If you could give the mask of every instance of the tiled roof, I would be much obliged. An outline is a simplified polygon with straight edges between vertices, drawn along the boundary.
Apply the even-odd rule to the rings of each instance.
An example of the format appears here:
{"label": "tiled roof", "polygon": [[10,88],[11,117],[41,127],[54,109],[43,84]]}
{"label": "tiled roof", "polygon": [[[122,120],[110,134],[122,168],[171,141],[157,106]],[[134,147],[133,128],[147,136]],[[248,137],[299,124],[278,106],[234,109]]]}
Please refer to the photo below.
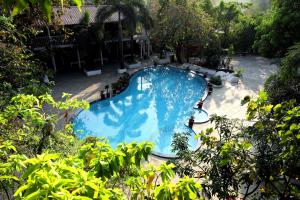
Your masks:
{"label": "tiled roof", "polygon": [[[78,6],[72,6],[65,8],[63,8],[63,15],[59,16],[57,13],[61,9],[58,7],[54,7],[53,10],[56,20],[60,20],[61,21],[63,25],[70,25],[79,24],[80,20],[85,12],[89,12],[90,16],[90,23],[94,23],[97,12],[97,9],[100,8],[93,5],[85,5],[81,7],[81,13],[79,10],[77,7]],[[118,20],[118,14],[116,13],[114,13],[111,17],[106,20],[106,22],[117,22]],[[102,7],[104,6],[99,6]]]}

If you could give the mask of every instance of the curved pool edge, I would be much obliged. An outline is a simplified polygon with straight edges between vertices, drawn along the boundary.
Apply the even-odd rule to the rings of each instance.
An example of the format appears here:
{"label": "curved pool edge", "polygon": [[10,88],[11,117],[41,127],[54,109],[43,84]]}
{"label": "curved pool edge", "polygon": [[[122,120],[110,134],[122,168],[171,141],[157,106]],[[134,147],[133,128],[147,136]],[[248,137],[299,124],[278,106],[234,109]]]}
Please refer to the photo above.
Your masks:
{"label": "curved pool edge", "polygon": [[207,120],[201,121],[194,121],[194,124],[204,124],[208,122],[209,122],[209,114],[207,110],[203,109],[196,108],[194,107],[195,110],[201,110],[207,114],[208,118]]}
{"label": "curved pool edge", "polygon": [[[140,68],[129,75],[129,83],[132,78],[135,75],[141,71],[147,69],[151,68],[164,67],[169,67],[174,68],[178,70],[184,71],[188,71],[200,77],[204,80],[205,86],[204,94],[203,95],[201,99],[203,101],[207,100],[208,94],[208,83],[206,79],[199,73],[193,70],[189,70],[180,68],[174,65],[168,64],[170,65],[155,65],[157,66],[152,65]],[[151,153],[152,155],[160,158],[169,159],[177,159],[180,157],[175,154],[165,154],[153,151]],[[114,96],[104,99],[97,99],[90,101],[86,100],[90,105],[95,103],[109,99],[112,99],[118,96],[127,90],[130,84],[128,84],[122,91]],[[73,125],[74,118],[80,114],[80,113],[86,109],[80,108],[78,108],[72,115],[69,120]],[[201,141],[199,137],[197,140],[197,144],[195,150],[193,150],[194,152],[198,151],[201,146]],[[196,131],[192,128],[188,127],[194,134],[196,137]],[[77,138],[79,139],[73,130],[72,134]],[[202,124],[207,123],[209,120],[206,121],[201,123]],[[204,111],[208,114],[207,110]]]}

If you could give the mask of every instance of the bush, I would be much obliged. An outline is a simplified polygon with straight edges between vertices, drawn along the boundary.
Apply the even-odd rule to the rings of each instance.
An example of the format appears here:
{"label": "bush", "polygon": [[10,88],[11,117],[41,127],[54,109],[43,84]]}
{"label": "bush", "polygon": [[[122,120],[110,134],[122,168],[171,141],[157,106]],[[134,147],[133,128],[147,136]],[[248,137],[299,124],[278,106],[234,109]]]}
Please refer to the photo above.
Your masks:
{"label": "bush", "polygon": [[267,94],[262,91],[256,100],[252,100],[249,96],[244,99],[248,103],[246,121],[252,123],[246,124],[244,120],[233,119],[229,119],[224,116],[211,115],[210,122],[214,124],[214,128],[208,128],[195,136],[201,140],[201,145],[196,152],[188,150],[188,144],[187,135],[183,134],[175,134],[172,146],[173,151],[177,151],[178,159],[172,161],[176,166],[175,171],[179,177],[183,177],[187,175],[190,177],[196,177],[202,180],[202,186],[205,190],[208,199],[212,199],[214,195],[220,199],[235,199],[236,196],[240,196],[244,199],[287,199],[299,199],[300,195],[299,186],[297,182],[300,176],[299,170],[300,166],[299,159],[300,150],[299,119],[300,106],[296,106],[294,100],[275,105],[271,105],[267,100]]}
{"label": "bush", "polygon": [[300,77],[297,70],[300,66],[300,44],[297,44],[289,48],[288,52],[284,58],[283,57],[279,72],[275,75],[270,76],[265,83],[265,89],[268,94],[271,103],[279,103],[283,101],[287,101],[292,99],[296,99],[298,105],[300,101]]}
{"label": "bush", "polygon": [[235,70],[234,75],[237,77],[241,78],[243,73],[245,70],[244,68],[239,68]]}
{"label": "bush", "polygon": [[277,74],[270,76],[266,81],[264,87],[268,95],[268,99],[270,102],[274,104],[294,99],[299,103],[300,101],[300,80],[298,79],[291,79],[287,82],[281,79],[279,74],[278,76]]}
{"label": "bush", "polygon": [[256,38],[253,48],[259,52],[262,56],[272,57],[277,56],[282,57],[287,51],[288,47],[294,44],[300,40],[300,35],[298,30],[300,30],[300,21],[299,8],[300,0],[289,0],[281,1],[277,0],[272,2],[272,8],[264,16],[260,24],[256,28]]}
{"label": "bush", "polygon": [[220,76],[214,76],[210,78],[209,82],[215,85],[222,85],[222,81]]}
{"label": "bush", "polygon": [[234,42],[233,40],[235,50],[238,52],[252,52],[252,46],[254,42],[255,38],[256,31],[255,28],[257,26],[259,19],[259,17],[253,17],[243,16],[240,21],[240,22],[234,25],[233,34]]}

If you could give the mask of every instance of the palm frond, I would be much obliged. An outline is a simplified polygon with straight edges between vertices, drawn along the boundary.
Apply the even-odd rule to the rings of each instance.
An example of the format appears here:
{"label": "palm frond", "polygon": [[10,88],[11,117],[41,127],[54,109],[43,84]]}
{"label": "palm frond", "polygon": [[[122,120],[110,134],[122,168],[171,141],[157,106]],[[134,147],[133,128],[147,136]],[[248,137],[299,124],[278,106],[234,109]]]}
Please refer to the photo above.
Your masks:
{"label": "palm frond", "polygon": [[138,18],[138,22],[142,24],[147,31],[153,27],[153,21],[150,14],[149,10],[146,7],[143,2],[136,0],[131,0],[130,4],[135,8],[138,14],[137,13]]}
{"label": "palm frond", "polygon": [[100,7],[97,12],[96,16],[96,20],[95,20],[97,24],[104,24],[106,20],[116,12],[118,11],[116,7],[114,6],[102,6],[104,7]]}
{"label": "palm frond", "polygon": [[129,5],[126,5],[122,4],[118,6],[119,11],[121,12],[124,19],[127,23],[129,26],[129,28],[131,32],[135,32],[137,24],[138,18],[138,16],[137,16],[135,11],[134,8]]}

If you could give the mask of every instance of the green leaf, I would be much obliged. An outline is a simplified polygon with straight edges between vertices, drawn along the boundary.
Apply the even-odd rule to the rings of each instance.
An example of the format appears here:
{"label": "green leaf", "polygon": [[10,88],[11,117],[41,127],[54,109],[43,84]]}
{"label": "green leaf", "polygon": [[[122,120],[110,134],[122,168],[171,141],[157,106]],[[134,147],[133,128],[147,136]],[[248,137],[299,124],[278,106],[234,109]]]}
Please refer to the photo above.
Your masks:
{"label": "green leaf", "polygon": [[82,196],[75,196],[74,195],[73,200],[93,200],[93,199],[88,197]]}
{"label": "green leaf", "polygon": [[74,2],[77,6],[77,7],[81,13],[81,8],[83,1],[84,0],[74,0]]}
{"label": "green leaf", "polygon": [[3,179],[1,180],[5,179],[9,179],[8,180],[12,179],[16,181],[20,180],[16,177],[14,176],[9,176],[5,175],[7,176],[0,176],[0,180]]}
{"label": "green leaf", "polygon": [[268,113],[269,112],[272,110],[273,106],[274,105],[267,105],[266,107],[265,105],[265,109]]}
{"label": "green leaf", "polygon": [[248,150],[252,148],[252,144],[248,142],[245,141],[242,143],[242,147],[247,150]]}
{"label": "green leaf", "polygon": [[40,2],[42,10],[46,15],[49,21],[51,21],[51,15],[52,9],[51,0],[40,0]]}
{"label": "green leaf", "polygon": [[38,196],[39,198],[42,193],[42,192],[39,188],[38,190],[30,194],[23,199],[26,200],[34,200],[38,199]]}
{"label": "green leaf", "polygon": [[22,185],[22,186],[18,188],[14,194],[14,196],[19,196],[22,192],[28,188],[29,188],[29,185]]}
{"label": "green leaf", "polygon": [[18,14],[24,9],[28,6],[28,2],[25,0],[17,0],[12,12],[11,15],[14,16]]}
{"label": "green leaf", "polygon": [[292,131],[299,130],[299,126],[295,123],[293,123],[290,127],[291,132]]}

